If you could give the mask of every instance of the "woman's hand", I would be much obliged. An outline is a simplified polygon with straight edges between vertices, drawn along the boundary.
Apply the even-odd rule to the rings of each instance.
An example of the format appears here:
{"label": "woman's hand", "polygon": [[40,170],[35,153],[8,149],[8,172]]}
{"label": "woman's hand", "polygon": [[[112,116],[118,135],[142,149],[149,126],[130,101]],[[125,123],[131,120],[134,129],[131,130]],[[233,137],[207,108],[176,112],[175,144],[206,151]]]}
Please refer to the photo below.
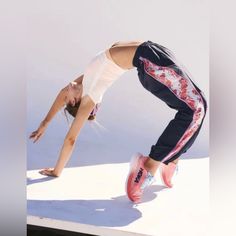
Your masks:
{"label": "woman's hand", "polygon": [[34,143],[40,139],[44,133],[46,129],[47,126],[46,125],[44,122],[42,122],[37,130],[32,132],[30,136],[29,137],[31,140],[32,138]]}
{"label": "woman's hand", "polygon": [[54,168],[46,168],[40,171],[38,172],[43,175],[55,177],[59,177],[59,175],[58,175],[54,172]]}

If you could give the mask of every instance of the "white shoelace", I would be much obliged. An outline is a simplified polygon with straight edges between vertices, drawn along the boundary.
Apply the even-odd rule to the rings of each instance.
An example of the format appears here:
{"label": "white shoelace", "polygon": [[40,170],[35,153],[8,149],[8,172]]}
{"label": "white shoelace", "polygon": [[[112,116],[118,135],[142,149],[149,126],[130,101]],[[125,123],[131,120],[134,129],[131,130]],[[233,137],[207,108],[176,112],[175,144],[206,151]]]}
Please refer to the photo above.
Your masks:
{"label": "white shoelace", "polygon": [[155,183],[155,180],[154,175],[153,177],[149,171],[147,174],[147,176],[142,185],[141,188],[143,191],[146,187],[150,186],[154,181]]}
{"label": "white shoelace", "polygon": [[177,164],[176,167],[175,174],[177,175],[179,170],[179,166]]}

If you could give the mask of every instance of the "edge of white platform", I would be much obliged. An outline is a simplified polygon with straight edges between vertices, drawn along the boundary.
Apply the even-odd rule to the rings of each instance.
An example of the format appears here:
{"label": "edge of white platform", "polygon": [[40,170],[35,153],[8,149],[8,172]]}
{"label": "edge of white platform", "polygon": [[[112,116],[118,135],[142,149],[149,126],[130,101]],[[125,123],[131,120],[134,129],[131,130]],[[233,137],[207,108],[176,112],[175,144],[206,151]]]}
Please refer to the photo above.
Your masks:
{"label": "edge of white platform", "polygon": [[125,231],[117,229],[113,229],[104,227],[100,227],[92,225],[84,224],[73,222],[66,221],[53,219],[51,218],[40,217],[36,216],[28,215],[27,218],[27,224],[32,225],[51,228],[54,229],[64,230],[69,231],[88,234],[94,235],[105,236],[150,236],[152,235],[143,234],[132,232]]}

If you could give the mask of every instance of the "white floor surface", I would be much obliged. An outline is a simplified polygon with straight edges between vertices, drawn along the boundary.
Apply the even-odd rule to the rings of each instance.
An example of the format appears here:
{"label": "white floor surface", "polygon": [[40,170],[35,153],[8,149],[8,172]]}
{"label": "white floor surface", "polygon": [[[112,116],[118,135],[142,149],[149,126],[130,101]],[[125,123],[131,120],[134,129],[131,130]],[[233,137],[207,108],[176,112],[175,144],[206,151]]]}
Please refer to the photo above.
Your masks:
{"label": "white floor surface", "polygon": [[175,175],[173,188],[169,189],[163,186],[159,177],[159,171],[156,177],[157,181],[147,189],[143,197],[142,203],[136,205],[129,201],[125,193],[125,182],[129,167],[129,163],[115,164],[107,164],[88,166],[65,168],[62,174],[59,178],[46,177],[38,173],[38,170],[31,170],[27,172],[27,188],[28,212],[27,223],[32,224],[74,231],[91,234],[115,236],[141,235],[170,236],[174,235],[189,236],[208,236],[209,198],[208,190],[209,184],[208,167],[209,169],[209,158],[202,158],[200,159],[190,159],[180,160],[178,173]]}

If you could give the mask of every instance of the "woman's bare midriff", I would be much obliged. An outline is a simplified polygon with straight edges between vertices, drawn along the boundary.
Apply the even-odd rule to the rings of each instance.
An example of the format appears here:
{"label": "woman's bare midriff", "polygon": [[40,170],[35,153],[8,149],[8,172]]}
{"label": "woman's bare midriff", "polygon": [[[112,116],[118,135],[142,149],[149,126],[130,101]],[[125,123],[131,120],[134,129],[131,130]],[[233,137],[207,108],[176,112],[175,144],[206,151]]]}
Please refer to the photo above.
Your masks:
{"label": "woman's bare midriff", "polygon": [[119,42],[115,44],[110,48],[105,51],[107,57],[119,66],[124,69],[130,69],[134,68],[134,67],[132,63],[135,52],[138,46],[144,42],[129,42],[125,43]]}

